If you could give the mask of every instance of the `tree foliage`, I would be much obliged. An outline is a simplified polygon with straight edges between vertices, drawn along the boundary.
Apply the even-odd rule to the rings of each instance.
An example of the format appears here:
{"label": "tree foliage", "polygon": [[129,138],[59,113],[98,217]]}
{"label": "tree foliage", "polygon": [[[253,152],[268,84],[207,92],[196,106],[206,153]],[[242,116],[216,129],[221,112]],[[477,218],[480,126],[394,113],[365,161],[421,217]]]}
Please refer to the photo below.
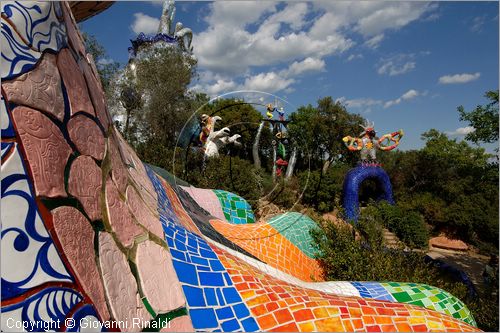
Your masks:
{"label": "tree foliage", "polygon": [[120,67],[119,63],[113,60],[110,60],[105,49],[98,41],[94,35],[90,35],[84,32],[83,31],[82,36],[86,52],[91,54],[95,62],[105,93],[109,96],[109,91],[111,83],[118,72]]}
{"label": "tree foliage", "polygon": [[485,97],[491,102],[485,105],[479,105],[473,110],[469,112],[465,111],[463,106],[459,106],[457,109],[460,115],[460,120],[469,122],[470,126],[474,127],[474,131],[466,135],[465,139],[475,143],[484,142],[489,143],[498,141],[499,129],[499,112],[498,108],[499,98],[499,90],[494,91],[489,91],[485,93]]}
{"label": "tree foliage", "polygon": [[[364,121],[361,116],[352,114],[347,111],[344,105],[339,102],[335,102],[331,97],[326,97],[318,100],[316,108],[311,105],[299,107],[297,111],[291,114],[289,118],[291,122],[289,126],[291,139],[301,148],[301,161],[308,161],[306,154],[311,156],[311,167],[314,169],[325,169],[325,163],[330,164],[334,162],[351,162],[355,159],[354,154],[346,154],[347,150],[342,142],[342,138],[347,135],[351,135],[360,131],[360,125]],[[298,163],[299,168],[309,167],[302,163]]]}
{"label": "tree foliage", "polygon": [[139,59],[136,64],[136,89],[145,100],[142,110],[145,118],[146,130],[142,134],[149,140],[157,141],[167,147],[174,148],[180,133],[184,125],[196,108],[193,104],[197,100],[188,91],[188,86],[196,72],[196,63],[194,59],[185,55],[180,49],[172,47],[158,49],[150,56]]}

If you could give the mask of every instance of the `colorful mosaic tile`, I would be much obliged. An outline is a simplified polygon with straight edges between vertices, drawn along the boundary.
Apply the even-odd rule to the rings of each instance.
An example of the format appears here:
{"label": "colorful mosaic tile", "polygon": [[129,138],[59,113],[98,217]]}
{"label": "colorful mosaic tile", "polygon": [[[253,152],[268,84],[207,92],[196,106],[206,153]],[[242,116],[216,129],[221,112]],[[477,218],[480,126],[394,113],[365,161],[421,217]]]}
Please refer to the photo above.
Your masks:
{"label": "colorful mosaic tile", "polygon": [[325,331],[329,332],[356,331],[374,332],[415,331],[433,331],[456,330],[473,331],[478,330],[458,319],[452,319],[445,314],[413,305],[370,299],[363,299],[358,297],[340,296],[297,286],[271,276],[240,259],[212,245],[212,247],[226,269],[246,304],[257,321],[263,331]]}
{"label": "colorful mosaic tile", "polygon": [[380,283],[388,292],[390,292],[396,301],[411,304],[418,305],[429,309],[433,309],[447,314],[464,321],[472,325],[476,325],[475,321],[470,312],[464,304],[464,303],[449,293],[441,289],[423,284],[390,282],[388,283]]}
{"label": "colorful mosaic tile", "polygon": [[304,253],[311,258],[314,258],[314,254],[318,250],[314,248],[310,232],[311,229],[317,228],[317,224],[310,218],[306,215],[296,212],[288,212],[271,218],[267,223],[279,232],[293,244],[299,248]]}
{"label": "colorful mosaic tile", "polygon": [[227,219],[222,209],[219,199],[213,190],[207,189],[202,189],[196,188],[192,186],[182,186],[181,188],[189,194],[196,202],[199,205],[214,217],[223,220]]}
{"label": "colorful mosaic tile", "polygon": [[225,217],[228,222],[235,224],[255,223],[255,218],[251,207],[245,199],[233,193],[222,190],[213,190],[219,200]]}
{"label": "colorful mosaic tile", "polygon": [[[171,324],[161,331],[476,331],[475,322],[464,304],[446,292],[429,286],[403,283],[349,282],[305,282],[322,280],[322,271],[314,259],[308,231],[316,223],[297,213],[287,213],[265,222],[256,223],[251,208],[243,198],[229,192],[195,189],[157,168],[144,167],[134,151],[111,125],[95,64],[85,51],[69,4],[52,2],[27,3],[3,1],[2,5],[2,53],[1,150],[2,258],[1,331],[10,331],[5,322],[9,319],[30,323],[73,318],[78,324],[83,317],[97,324],[115,320],[131,323],[132,317],[141,318],[151,325],[167,321]],[[140,331],[145,327],[111,327],[111,330]],[[51,329],[59,331],[84,330],[63,325]],[[163,172],[165,179],[159,177],[155,172]]]}
{"label": "colorful mosaic tile", "polygon": [[216,220],[209,221],[215,229],[228,239],[271,266],[282,270],[286,273],[306,281],[322,281],[322,271],[317,261],[304,254],[304,252],[292,243],[275,229],[265,222],[260,222],[255,224],[235,225],[224,221]]}
{"label": "colorful mosaic tile", "polygon": [[169,185],[161,180],[150,168],[146,167],[149,176],[158,195],[158,210],[165,235],[170,251],[174,268],[181,283],[187,302],[188,311],[195,329],[212,330],[220,329],[224,331],[231,330],[255,331],[259,328],[242,301],[241,297],[232,282],[227,271],[218,259],[216,254],[202,237],[185,229],[181,221],[177,217],[173,208],[166,189]]}
{"label": "colorful mosaic tile", "polygon": [[352,282],[352,284],[359,292],[361,297],[377,299],[381,300],[394,301],[394,298],[390,295],[392,294],[385,289],[380,283],[376,282]]}

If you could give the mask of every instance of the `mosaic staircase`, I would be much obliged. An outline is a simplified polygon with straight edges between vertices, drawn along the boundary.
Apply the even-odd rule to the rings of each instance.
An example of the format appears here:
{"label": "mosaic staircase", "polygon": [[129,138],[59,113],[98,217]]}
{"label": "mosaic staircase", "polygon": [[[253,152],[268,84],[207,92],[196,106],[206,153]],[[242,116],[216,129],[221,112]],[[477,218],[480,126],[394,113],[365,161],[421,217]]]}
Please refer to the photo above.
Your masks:
{"label": "mosaic staircase", "polygon": [[322,271],[314,256],[309,233],[315,222],[297,213],[286,213],[256,224],[250,207],[243,198],[228,192],[179,185],[173,177],[159,175],[158,170],[142,163],[112,124],[94,62],[85,50],[69,5],[64,2],[3,2],[1,36],[2,57],[1,146],[2,223],[1,278],[1,331],[19,331],[18,322],[24,330],[40,331],[48,329],[59,331],[113,330],[130,331],[154,330],[171,331],[477,331],[473,317],[462,302],[443,290],[413,283],[398,283],[322,281]]}

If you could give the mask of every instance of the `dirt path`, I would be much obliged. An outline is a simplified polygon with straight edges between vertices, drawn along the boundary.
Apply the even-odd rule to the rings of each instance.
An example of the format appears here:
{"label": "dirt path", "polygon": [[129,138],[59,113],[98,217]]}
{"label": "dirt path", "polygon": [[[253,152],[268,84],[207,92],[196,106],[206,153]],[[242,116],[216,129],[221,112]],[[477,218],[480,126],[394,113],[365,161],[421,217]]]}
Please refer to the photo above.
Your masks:
{"label": "dirt path", "polygon": [[465,272],[469,277],[476,288],[481,293],[483,289],[483,282],[482,273],[486,264],[487,264],[489,258],[485,256],[469,253],[455,253],[450,251],[433,249],[427,253],[431,258],[435,259],[439,259]]}

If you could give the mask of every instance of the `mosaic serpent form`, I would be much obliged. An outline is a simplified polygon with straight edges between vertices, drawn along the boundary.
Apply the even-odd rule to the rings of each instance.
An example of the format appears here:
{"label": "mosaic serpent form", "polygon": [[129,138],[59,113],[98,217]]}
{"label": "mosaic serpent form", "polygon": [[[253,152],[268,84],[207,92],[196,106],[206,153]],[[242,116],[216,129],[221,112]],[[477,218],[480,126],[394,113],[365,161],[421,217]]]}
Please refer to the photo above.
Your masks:
{"label": "mosaic serpent form", "polygon": [[477,331],[475,321],[463,303],[445,291],[429,286],[410,283],[349,282],[323,282],[321,269],[314,258],[308,231],[316,222],[297,213],[287,213],[258,223],[245,199],[231,193],[176,184],[142,162],[113,126],[106,108],[105,98],[92,57],[86,53],[69,4],[64,2],[2,2],[1,45],[2,49],[1,154],[2,288],[1,302],[3,331],[18,331],[20,326],[37,331],[47,328],[72,331],[112,325],[124,331],[141,331],[147,326],[165,331],[356,331]]}

